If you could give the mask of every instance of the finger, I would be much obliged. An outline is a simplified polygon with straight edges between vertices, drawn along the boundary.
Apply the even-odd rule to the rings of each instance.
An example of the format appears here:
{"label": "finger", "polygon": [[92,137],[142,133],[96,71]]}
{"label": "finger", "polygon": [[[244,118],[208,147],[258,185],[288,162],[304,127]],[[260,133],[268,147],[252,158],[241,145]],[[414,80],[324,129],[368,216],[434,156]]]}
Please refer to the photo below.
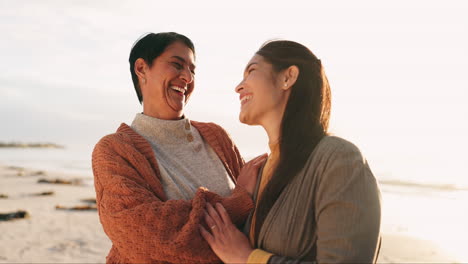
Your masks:
{"label": "finger", "polygon": [[233,223],[232,222],[229,215],[225,209],[222,205],[221,203],[216,203],[216,205],[215,205],[218,212],[221,217],[221,218],[225,225],[229,225]]}
{"label": "finger", "polygon": [[218,233],[218,229],[217,225],[210,215],[208,214],[210,213],[205,212],[205,220],[207,224],[207,225],[210,229],[211,234],[215,237],[217,237]]}
{"label": "finger", "polygon": [[267,153],[263,153],[265,154],[261,155],[255,159],[254,163],[256,164],[257,163],[261,163],[268,158],[268,154]]}
{"label": "finger", "polygon": [[264,159],[260,160],[259,160],[252,164],[252,168],[256,169],[260,168],[264,163],[265,165],[265,162],[267,158]]}
{"label": "finger", "polygon": [[254,168],[254,169],[259,167],[264,163],[268,156],[261,156],[263,157],[258,157],[252,160],[246,164],[245,164],[244,168],[247,169]]}
{"label": "finger", "polygon": [[253,168],[257,168],[261,166],[261,165],[265,163],[266,157],[265,159],[259,160],[253,163],[252,166]]}
{"label": "finger", "polygon": [[218,213],[210,203],[207,203],[207,206],[208,212],[211,218],[214,220],[215,224],[218,228],[222,228],[224,226],[224,222],[221,219],[221,218]]}
{"label": "finger", "polygon": [[268,155],[265,153],[263,154],[258,156],[252,159],[245,164],[246,165],[253,163],[260,159],[264,158],[264,157]]}
{"label": "finger", "polygon": [[207,241],[211,248],[214,242],[214,238],[203,226],[199,225],[200,234],[201,234],[203,238]]}
{"label": "finger", "polygon": [[254,163],[265,159],[268,157],[268,154],[266,153],[263,154],[258,156],[252,160]]}

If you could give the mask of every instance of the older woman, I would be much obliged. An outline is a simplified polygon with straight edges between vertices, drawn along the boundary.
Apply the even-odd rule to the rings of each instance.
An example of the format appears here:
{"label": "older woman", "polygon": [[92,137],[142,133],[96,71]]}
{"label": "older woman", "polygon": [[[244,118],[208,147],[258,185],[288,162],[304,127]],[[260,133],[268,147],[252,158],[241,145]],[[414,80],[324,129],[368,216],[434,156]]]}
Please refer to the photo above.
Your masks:
{"label": "older woman", "polygon": [[206,222],[213,227],[209,232],[201,226],[201,232],[217,255],[226,263],[372,263],[378,255],[381,212],[380,203],[380,194],[376,180],[362,154],[356,146],[346,140],[327,134],[331,103],[330,88],[321,63],[310,50],[298,43],[290,41],[272,41],[261,47],[245,68],[243,81],[235,88],[241,99],[240,121],[249,125],[261,125],[267,133],[271,152],[260,174],[261,178],[255,192],[256,208],[249,218],[245,236],[233,224],[223,205],[207,206]]}
{"label": "older woman", "polygon": [[107,263],[211,263],[220,261],[200,235],[198,227],[202,220],[206,204],[222,203],[235,224],[243,223],[253,207],[252,195],[256,182],[256,172],[264,157],[260,157],[245,166],[237,148],[223,129],[216,124],[191,121],[184,114],[184,107],[194,89],[195,61],[195,51],[192,42],[185,36],[171,32],[146,35],[135,43],[131,51],[129,61],[133,83],[139,100],[143,105],[143,112],[136,115],[131,125],[122,124],[114,134],[106,136],[98,142],[93,152],[92,160],[98,209],[101,223],[113,245],[107,257]]}

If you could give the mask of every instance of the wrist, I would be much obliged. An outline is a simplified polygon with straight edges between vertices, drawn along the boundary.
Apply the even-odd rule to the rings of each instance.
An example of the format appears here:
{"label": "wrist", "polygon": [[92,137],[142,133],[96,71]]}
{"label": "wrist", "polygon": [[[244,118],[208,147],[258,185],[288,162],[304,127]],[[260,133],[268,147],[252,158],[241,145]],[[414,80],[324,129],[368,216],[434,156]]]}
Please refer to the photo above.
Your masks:
{"label": "wrist", "polygon": [[241,262],[239,263],[248,263],[249,258],[252,253],[255,250],[251,248],[247,250],[246,250],[243,255],[241,259]]}
{"label": "wrist", "polygon": [[251,252],[247,261],[247,264],[254,264],[252,263],[259,264],[264,264],[268,263],[269,260],[273,254],[269,252],[260,249],[256,249]]}

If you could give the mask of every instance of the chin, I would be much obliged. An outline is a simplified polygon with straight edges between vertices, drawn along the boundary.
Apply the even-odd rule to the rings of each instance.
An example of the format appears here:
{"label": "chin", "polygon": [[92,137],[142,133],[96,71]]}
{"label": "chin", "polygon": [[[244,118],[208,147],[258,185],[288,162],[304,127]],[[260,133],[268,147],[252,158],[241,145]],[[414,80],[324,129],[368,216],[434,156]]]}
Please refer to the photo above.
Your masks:
{"label": "chin", "polygon": [[249,125],[256,125],[254,121],[253,123],[252,117],[251,119],[248,115],[242,114],[242,111],[239,115],[239,121],[244,124]]}

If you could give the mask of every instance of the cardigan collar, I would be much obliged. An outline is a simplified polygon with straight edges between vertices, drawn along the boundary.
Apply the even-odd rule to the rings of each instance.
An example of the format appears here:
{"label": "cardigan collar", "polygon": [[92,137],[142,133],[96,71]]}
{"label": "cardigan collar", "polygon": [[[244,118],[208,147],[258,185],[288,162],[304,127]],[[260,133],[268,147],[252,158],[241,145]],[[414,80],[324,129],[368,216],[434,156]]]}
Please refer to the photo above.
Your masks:
{"label": "cardigan collar", "polygon": [[169,145],[175,145],[186,144],[193,141],[192,131],[192,127],[190,124],[190,120],[184,117],[178,120],[165,120],[152,117],[145,115],[141,113],[137,113],[133,121],[131,126],[135,131],[141,135],[150,142],[154,144]]}
{"label": "cardigan collar", "polygon": [[[220,159],[234,182],[238,182],[237,181],[235,173],[231,168],[228,163],[228,157],[224,154],[225,145],[221,143],[216,132],[216,131],[223,132],[222,128],[212,123],[206,123],[198,122],[190,120],[190,125],[199,132],[202,137],[213,149]],[[149,160],[152,165],[153,169],[157,172],[157,177],[160,178],[159,174],[159,170],[153,149],[148,141],[129,126],[122,122],[116,132],[123,134],[129,137],[137,149]],[[161,192],[164,193],[164,192],[161,188]],[[242,162],[243,165],[243,159]]]}

